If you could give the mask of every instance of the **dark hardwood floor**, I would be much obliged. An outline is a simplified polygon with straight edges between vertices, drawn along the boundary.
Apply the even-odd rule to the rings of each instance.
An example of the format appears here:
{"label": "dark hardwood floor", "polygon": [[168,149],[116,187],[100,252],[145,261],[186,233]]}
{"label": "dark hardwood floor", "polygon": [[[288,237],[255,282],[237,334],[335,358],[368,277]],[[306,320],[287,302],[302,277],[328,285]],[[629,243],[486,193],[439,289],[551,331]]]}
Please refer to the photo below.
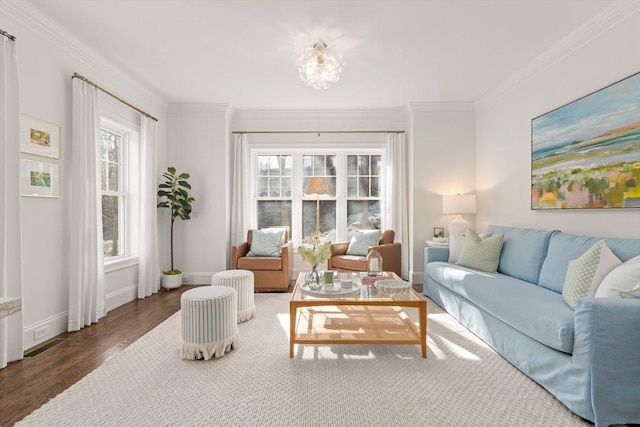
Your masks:
{"label": "dark hardwood floor", "polygon": [[[26,357],[22,360],[9,363],[5,369],[0,369],[0,426],[11,426],[81,379],[102,364],[106,359],[122,350],[180,309],[180,297],[183,292],[194,287],[186,285],[174,290],[163,289],[156,294],[143,300],[135,300],[113,310],[96,324],[76,332],[60,334],[42,345],[60,342],[32,357]],[[27,354],[36,353],[30,349]]]}

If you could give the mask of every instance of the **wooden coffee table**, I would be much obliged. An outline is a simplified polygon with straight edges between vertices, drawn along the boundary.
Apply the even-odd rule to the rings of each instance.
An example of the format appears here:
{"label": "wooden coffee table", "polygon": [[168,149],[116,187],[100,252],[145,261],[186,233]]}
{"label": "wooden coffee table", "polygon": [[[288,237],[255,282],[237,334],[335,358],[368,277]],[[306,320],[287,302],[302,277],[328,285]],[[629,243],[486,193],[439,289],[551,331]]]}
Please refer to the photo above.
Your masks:
{"label": "wooden coffee table", "polygon": [[[427,358],[426,338],[427,334],[427,299],[411,288],[404,292],[393,297],[379,292],[374,285],[361,284],[358,274],[354,275],[354,286],[361,286],[350,294],[324,293],[303,292],[305,272],[299,274],[290,303],[290,357],[294,357],[294,344],[421,344],[422,357]],[[418,328],[403,310],[403,308],[414,308],[418,310]],[[401,279],[393,273],[386,273],[390,278]]]}

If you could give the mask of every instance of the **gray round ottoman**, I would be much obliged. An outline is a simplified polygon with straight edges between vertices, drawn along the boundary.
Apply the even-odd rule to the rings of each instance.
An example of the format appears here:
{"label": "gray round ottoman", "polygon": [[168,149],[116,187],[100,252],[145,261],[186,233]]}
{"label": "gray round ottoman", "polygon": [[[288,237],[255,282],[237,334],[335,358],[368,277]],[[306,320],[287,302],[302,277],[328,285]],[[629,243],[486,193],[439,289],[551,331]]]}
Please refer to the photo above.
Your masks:
{"label": "gray round ottoman", "polygon": [[241,323],[254,317],[256,312],[254,300],[254,276],[252,272],[247,270],[236,269],[238,270],[232,270],[224,271],[213,274],[211,281],[211,286],[227,286],[236,290],[238,298],[238,323]]}
{"label": "gray round ottoman", "polygon": [[226,352],[236,348],[238,343],[237,313],[237,295],[235,289],[222,286],[203,286],[184,292],[181,297],[182,341],[181,357],[185,359],[203,359],[207,360],[224,356]]}

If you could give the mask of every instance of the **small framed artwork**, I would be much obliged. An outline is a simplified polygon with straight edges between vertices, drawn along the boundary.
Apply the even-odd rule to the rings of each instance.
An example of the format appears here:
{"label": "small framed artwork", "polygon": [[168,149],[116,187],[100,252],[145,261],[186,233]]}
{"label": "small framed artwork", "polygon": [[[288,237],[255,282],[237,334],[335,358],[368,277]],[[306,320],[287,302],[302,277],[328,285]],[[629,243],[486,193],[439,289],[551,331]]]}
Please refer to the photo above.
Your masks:
{"label": "small framed artwork", "polygon": [[433,237],[436,238],[443,238],[444,236],[444,228],[442,227],[434,227],[433,232],[434,230]]}
{"label": "small framed artwork", "polygon": [[21,159],[20,183],[22,196],[33,197],[38,197],[59,198],[61,195],[61,169],[60,165],[56,164],[25,159]]}
{"label": "small framed artwork", "polygon": [[60,128],[58,125],[25,115],[21,115],[20,120],[20,148],[22,152],[56,159],[60,159]]}

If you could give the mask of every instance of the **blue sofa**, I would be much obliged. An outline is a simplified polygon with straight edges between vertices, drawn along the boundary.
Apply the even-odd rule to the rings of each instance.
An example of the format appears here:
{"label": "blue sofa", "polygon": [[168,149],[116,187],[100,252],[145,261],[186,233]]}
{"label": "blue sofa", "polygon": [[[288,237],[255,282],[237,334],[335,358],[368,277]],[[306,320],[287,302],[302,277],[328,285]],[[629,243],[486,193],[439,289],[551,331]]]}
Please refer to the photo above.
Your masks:
{"label": "blue sofa", "polygon": [[[525,229],[492,225],[486,230],[492,235],[505,234],[497,273],[486,273],[448,262],[448,248],[426,247],[423,293],[438,304],[520,370],[544,387],[576,414],[600,426],[640,422],[640,298],[581,298],[573,311],[562,299],[562,290],[569,261],[577,258],[602,238],[573,235],[555,231]],[[622,262],[640,254],[640,239],[605,238],[605,243]]]}

